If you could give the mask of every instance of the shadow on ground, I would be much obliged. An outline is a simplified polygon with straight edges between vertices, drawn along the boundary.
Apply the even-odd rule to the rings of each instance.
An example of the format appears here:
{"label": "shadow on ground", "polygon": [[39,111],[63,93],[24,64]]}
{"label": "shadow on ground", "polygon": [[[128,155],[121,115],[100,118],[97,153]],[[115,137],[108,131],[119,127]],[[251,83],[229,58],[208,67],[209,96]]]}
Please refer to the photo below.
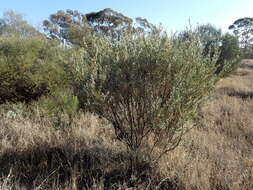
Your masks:
{"label": "shadow on ground", "polygon": [[[51,189],[55,182],[59,186],[63,186],[75,179],[77,189],[89,189],[94,183],[101,184],[101,182],[105,190],[110,189],[117,189],[124,184],[127,187],[135,187],[140,186],[145,187],[149,186],[149,189],[153,189],[155,185],[159,184],[159,176],[149,164],[143,161],[139,161],[137,168],[137,178],[132,181],[130,172],[128,169],[128,156],[123,152],[116,153],[109,150],[104,150],[96,148],[88,149],[84,149],[77,152],[69,148],[64,147],[44,148],[43,146],[23,151],[10,151],[0,154],[0,176],[6,178],[10,173],[14,179],[15,183],[28,189],[32,189],[39,186],[43,189]],[[175,181],[173,182],[167,181],[162,184],[159,189],[179,189]]]}
{"label": "shadow on ground", "polygon": [[104,175],[101,166],[101,161],[96,155],[92,155],[92,154],[89,150],[77,153],[71,156],[72,157],[67,156],[66,152],[71,151],[60,147],[56,148],[51,148],[45,149],[38,147],[39,148],[32,149],[28,151],[18,152],[14,152],[12,151],[6,152],[0,156],[0,165],[2,166],[0,170],[0,176],[7,176],[12,169],[12,174],[19,182],[21,186],[27,187],[27,189],[31,189],[37,186],[41,185],[44,180],[47,186],[52,185],[56,181],[60,184],[70,180],[71,176],[74,174],[78,176],[78,185],[80,186],[89,187],[94,179],[98,179]]}
{"label": "shadow on ground", "polygon": [[249,72],[245,71],[236,71],[232,74],[238,76],[246,76],[250,74]]}
{"label": "shadow on ground", "polygon": [[253,92],[237,91],[235,89],[231,88],[223,87],[225,88],[219,88],[218,91],[219,93],[228,95],[228,96],[240,98],[244,100],[247,99],[252,99],[253,97]]}
{"label": "shadow on ground", "polygon": [[246,59],[242,61],[244,63],[240,65],[240,68],[244,68],[253,70],[253,59]]}

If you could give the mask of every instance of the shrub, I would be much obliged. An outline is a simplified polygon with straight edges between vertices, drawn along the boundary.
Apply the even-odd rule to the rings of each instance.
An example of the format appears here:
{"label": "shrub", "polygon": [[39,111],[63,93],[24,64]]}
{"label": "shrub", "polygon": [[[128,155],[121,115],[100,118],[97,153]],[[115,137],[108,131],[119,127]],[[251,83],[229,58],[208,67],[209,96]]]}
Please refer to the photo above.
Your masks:
{"label": "shrub", "polygon": [[174,149],[179,143],[184,133],[188,130],[190,125],[186,123],[190,121],[196,116],[197,108],[211,90],[216,80],[214,73],[216,69],[215,65],[217,60],[216,56],[211,57],[203,55],[201,46],[198,39],[181,41],[176,39],[170,40],[165,33],[158,33],[154,34],[136,34],[133,36],[126,36],[119,40],[112,42],[104,38],[95,37],[89,38],[89,48],[81,49],[73,58],[72,66],[73,84],[81,106],[109,120],[114,128],[117,139],[124,143],[128,148],[132,156],[131,167],[134,167],[138,157],[142,155],[146,155],[146,159],[154,161],[158,159],[164,154]]}
{"label": "shrub", "polygon": [[76,96],[73,96],[73,94],[70,89],[65,89],[64,91],[62,90],[55,91],[54,93],[49,96],[41,98],[37,103],[37,104],[45,116],[46,117],[50,120],[53,126],[57,129],[64,129],[71,126],[73,123],[74,119],[78,113],[79,108],[78,104],[78,100]]}
{"label": "shrub", "polygon": [[207,56],[208,54],[212,56],[218,48],[219,53],[219,57],[216,64],[217,66],[216,74],[222,76],[224,76],[235,70],[239,64],[241,59],[241,55],[238,38],[235,36],[228,33],[224,34],[222,34],[221,30],[215,27],[210,24],[205,24],[207,25],[202,25],[198,26],[195,32],[199,37],[201,43],[203,47],[203,54]]}
{"label": "shrub", "polygon": [[0,37],[0,84],[1,82],[0,91],[0,104],[7,102],[29,102],[33,100],[37,100],[41,96],[46,94],[53,88],[64,82],[61,80],[57,79],[61,70],[57,65],[57,60],[59,63],[59,59],[57,53],[58,49],[59,49],[53,41],[47,41],[44,37],[40,36],[26,37],[18,37],[13,36],[9,37]]}
{"label": "shrub", "polygon": [[216,74],[226,75],[232,71],[233,71],[238,67],[241,60],[242,55],[241,54],[241,50],[240,50],[238,38],[228,33],[226,33],[226,34],[222,36],[222,40],[220,48],[220,55],[218,61],[217,59],[217,63],[218,69],[217,67]]}

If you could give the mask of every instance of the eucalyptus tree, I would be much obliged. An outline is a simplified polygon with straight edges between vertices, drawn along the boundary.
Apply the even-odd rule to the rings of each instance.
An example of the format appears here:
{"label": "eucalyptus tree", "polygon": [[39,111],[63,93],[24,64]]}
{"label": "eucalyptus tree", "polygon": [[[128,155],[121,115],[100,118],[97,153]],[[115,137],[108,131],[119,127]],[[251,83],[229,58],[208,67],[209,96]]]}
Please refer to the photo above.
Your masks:
{"label": "eucalyptus tree", "polygon": [[239,37],[241,44],[242,47],[246,52],[251,49],[251,53],[253,50],[253,18],[249,17],[245,17],[243,18],[237,19],[233,24],[229,26],[229,29],[233,31],[233,33]]}
{"label": "eucalyptus tree", "polygon": [[24,15],[14,12],[16,11],[10,10],[5,12],[4,11],[2,19],[1,17],[0,20],[0,35],[14,35],[29,36],[39,34],[39,32],[31,25],[24,19]]}
{"label": "eucalyptus tree", "polygon": [[146,31],[153,32],[158,29],[154,25],[150,23],[145,19],[138,17],[135,20],[135,22],[130,18],[124,15],[109,8],[107,8],[97,12],[93,12],[85,14],[80,12],[76,10],[68,10],[64,11],[60,10],[53,14],[51,14],[48,20],[44,20],[43,25],[45,31],[50,38],[57,39],[62,42],[66,42],[73,45],[83,46],[83,38],[91,32],[99,35],[105,36],[113,40],[117,40],[125,33],[133,33]]}

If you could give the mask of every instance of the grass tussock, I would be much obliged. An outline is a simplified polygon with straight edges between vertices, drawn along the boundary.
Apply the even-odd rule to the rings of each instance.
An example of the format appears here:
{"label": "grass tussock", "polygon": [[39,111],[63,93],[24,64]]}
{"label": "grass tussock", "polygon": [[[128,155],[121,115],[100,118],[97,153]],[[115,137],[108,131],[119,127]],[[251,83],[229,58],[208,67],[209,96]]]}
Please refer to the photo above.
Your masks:
{"label": "grass tussock", "polygon": [[131,176],[128,170],[128,156],[126,148],[119,142],[115,140],[113,129],[108,122],[90,114],[80,114],[74,119],[73,126],[62,130],[56,130],[50,120],[44,117],[40,117],[39,111],[34,111],[33,117],[21,114],[16,115],[15,118],[10,117],[2,110],[0,124],[0,189],[6,190],[15,189],[19,190],[36,189],[51,189],[55,190],[64,189],[126,189],[134,185],[136,189],[148,189],[221,190],[253,190],[253,122],[252,118],[253,108],[252,96],[253,92],[253,62],[245,61],[239,69],[231,75],[218,83],[212,98],[201,107],[197,127],[193,128],[185,137],[179,147],[162,158],[154,169],[144,161],[139,164],[139,177]]}

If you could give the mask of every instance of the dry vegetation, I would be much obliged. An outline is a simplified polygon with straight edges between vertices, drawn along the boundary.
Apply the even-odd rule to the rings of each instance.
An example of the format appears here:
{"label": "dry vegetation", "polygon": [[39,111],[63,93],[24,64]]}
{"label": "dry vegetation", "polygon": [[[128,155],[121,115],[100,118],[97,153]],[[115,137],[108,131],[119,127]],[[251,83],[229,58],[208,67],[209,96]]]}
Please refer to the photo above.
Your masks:
{"label": "dry vegetation", "polygon": [[[15,119],[8,117],[2,108],[0,124],[0,189],[7,190],[15,189],[19,190],[34,189],[51,189],[55,190],[62,189],[120,189],[125,189],[126,183],[132,183],[127,171],[127,154],[124,146],[115,140],[112,129],[107,122],[89,114],[76,117],[73,127],[65,130],[55,130],[47,118],[42,118],[39,110],[33,109],[33,116],[18,114]],[[253,189],[253,100],[253,62],[244,61],[239,69],[231,75],[218,83],[216,90],[212,96],[200,110],[200,116],[197,126],[186,135],[179,147],[162,158],[159,163],[158,172],[144,163],[140,163],[139,172],[144,172],[136,189],[159,189],[214,190],[249,190]]]}
{"label": "dry vegetation", "polygon": [[252,117],[253,109],[253,83],[253,61],[244,61],[239,69],[229,77],[221,80],[218,84],[215,92],[211,99],[202,107],[200,113],[201,117],[199,127],[195,128],[188,134],[179,148],[164,158],[161,164],[162,170],[167,176],[174,176],[185,189],[199,189],[203,190],[212,189],[231,189],[235,190],[240,189],[253,189],[253,121]]}

